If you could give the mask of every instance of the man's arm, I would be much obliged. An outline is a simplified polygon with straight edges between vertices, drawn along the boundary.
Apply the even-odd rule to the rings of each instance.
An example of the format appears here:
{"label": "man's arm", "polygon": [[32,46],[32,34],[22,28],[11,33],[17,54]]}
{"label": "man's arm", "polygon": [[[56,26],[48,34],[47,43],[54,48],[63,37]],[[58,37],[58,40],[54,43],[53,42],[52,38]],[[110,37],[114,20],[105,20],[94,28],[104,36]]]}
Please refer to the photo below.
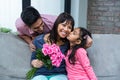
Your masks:
{"label": "man's arm", "polygon": [[32,43],[33,38],[30,36],[25,35],[29,32],[25,30],[29,30],[28,29],[27,27],[29,26],[25,25],[25,24],[22,20],[21,18],[18,18],[15,23],[16,28],[18,33],[18,36],[23,39],[26,43],[28,43],[29,46],[31,51],[34,51],[35,49],[35,47]]}
{"label": "man's arm", "polygon": [[33,40],[33,38],[25,35],[19,35],[19,37],[23,39],[26,43],[28,43],[29,46],[31,51],[35,51],[36,48],[32,42]]}
{"label": "man's arm", "polygon": [[25,42],[29,44],[32,43],[32,38],[26,35],[17,35],[25,41]]}

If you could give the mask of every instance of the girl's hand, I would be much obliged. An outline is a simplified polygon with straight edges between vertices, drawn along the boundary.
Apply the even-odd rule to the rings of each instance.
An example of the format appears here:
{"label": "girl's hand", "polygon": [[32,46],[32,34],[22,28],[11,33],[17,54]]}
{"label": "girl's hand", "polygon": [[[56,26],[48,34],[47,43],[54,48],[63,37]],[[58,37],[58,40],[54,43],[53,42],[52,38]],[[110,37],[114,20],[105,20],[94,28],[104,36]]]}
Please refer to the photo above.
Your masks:
{"label": "girl's hand", "polygon": [[91,47],[91,46],[93,42],[92,38],[89,36],[87,36],[87,42],[85,47],[87,48]]}
{"label": "girl's hand", "polygon": [[43,66],[43,62],[37,59],[36,59],[31,62],[31,63],[33,67],[38,68],[42,67]]}
{"label": "girl's hand", "polygon": [[30,49],[32,52],[36,50],[36,49],[35,45],[31,42],[29,45]]}

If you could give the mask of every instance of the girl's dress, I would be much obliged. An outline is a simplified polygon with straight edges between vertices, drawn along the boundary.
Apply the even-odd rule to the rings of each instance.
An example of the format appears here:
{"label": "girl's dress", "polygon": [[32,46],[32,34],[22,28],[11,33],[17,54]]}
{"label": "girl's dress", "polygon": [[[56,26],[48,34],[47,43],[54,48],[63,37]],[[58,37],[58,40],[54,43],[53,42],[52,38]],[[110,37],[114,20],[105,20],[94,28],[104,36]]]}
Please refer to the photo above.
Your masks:
{"label": "girl's dress", "polygon": [[71,52],[69,49],[65,58],[66,65],[67,75],[69,80],[97,80],[97,79],[92,68],[92,66],[90,66],[90,62],[88,58],[86,50],[84,48],[80,48],[76,51],[75,55],[75,59],[76,59],[75,65],[70,64],[68,60],[68,56],[69,56]]}

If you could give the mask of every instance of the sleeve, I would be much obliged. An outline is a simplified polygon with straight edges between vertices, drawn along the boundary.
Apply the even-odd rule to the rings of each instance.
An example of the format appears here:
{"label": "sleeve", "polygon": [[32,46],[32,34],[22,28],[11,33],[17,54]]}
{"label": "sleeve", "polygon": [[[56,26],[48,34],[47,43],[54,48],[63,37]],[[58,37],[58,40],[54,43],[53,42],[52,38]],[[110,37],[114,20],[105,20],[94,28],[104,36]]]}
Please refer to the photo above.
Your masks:
{"label": "sleeve", "polygon": [[15,24],[17,31],[19,35],[23,35],[22,32],[23,34],[22,30],[22,27],[21,22],[19,17],[15,22]]}
{"label": "sleeve", "polygon": [[43,20],[46,24],[50,30],[52,30],[54,23],[57,17],[58,16],[53,15],[43,14],[41,14]]}
{"label": "sleeve", "polygon": [[90,80],[97,80],[97,78],[95,74],[91,65],[90,66],[90,62],[88,58],[86,50],[82,48],[79,48],[77,51],[77,55],[76,53],[78,61],[81,63],[83,68],[88,76]]}

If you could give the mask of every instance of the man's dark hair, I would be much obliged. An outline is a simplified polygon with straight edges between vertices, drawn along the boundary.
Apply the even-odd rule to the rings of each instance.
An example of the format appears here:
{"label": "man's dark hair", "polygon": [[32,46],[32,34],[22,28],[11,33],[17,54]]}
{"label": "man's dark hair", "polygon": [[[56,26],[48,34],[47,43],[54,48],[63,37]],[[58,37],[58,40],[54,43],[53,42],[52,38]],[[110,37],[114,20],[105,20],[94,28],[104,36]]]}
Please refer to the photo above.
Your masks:
{"label": "man's dark hair", "polygon": [[40,14],[39,13],[34,7],[30,6],[27,7],[23,10],[21,14],[21,18],[25,24],[29,26],[30,28],[31,26],[31,25],[35,23],[39,18],[41,18]]}

